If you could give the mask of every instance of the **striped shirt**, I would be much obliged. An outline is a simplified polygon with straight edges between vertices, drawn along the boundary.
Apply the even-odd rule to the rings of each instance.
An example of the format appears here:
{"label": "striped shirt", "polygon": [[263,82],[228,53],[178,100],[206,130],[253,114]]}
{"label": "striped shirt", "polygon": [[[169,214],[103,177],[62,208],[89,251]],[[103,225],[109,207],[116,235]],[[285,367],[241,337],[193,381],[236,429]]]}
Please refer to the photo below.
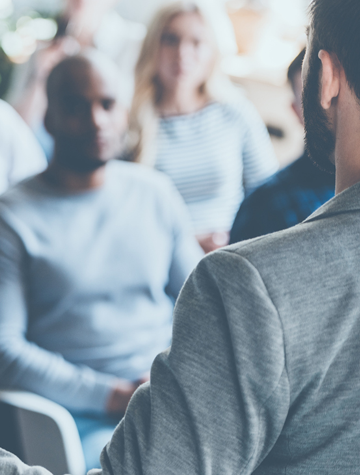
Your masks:
{"label": "striped shirt", "polygon": [[195,233],[199,234],[230,230],[237,211],[246,194],[261,184],[278,169],[278,164],[265,125],[252,104],[242,96],[236,105],[215,102],[211,103],[199,111],[191,114],[160,118],[155,167],[169,176],[173,181],[188,207]]}

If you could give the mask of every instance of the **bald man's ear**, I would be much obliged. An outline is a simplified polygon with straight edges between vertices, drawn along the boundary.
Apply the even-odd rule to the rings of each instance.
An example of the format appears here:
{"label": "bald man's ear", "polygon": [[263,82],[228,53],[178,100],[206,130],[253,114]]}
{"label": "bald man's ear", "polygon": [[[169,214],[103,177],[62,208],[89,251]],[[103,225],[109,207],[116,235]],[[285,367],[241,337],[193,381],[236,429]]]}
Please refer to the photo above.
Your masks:
{"label": "bald man's ear", "polygon": [[320,80],[321,87],[320,94],[320,101],[321,105],[325,110],[329,109],[331,105],[334,98],[338,97],[340,90],[340,64],[336,57],[324,50],[320,50],[318,56],[321,61],[322,65],[322,70]]}

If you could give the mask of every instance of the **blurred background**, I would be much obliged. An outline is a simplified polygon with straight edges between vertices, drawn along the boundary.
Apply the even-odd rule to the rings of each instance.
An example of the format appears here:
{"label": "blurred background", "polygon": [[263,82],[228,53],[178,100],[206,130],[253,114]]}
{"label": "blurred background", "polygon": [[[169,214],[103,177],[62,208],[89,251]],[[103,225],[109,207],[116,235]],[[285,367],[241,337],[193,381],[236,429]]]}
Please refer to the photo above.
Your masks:
{"label": "blurred background", "polygon": [[[224,56],[222,67],[236,84],[244,89],[248,97],[256,106],[269,129],[280,165],[284,166],[299,155],[302,147],[302,129],[289,107],[291,93],[286,80],[286,68],[304,45],[305,41],[304,27],[306,23],[306,10],[309,0],[202,0],[215,29],[221,50]],[[26,65],[33,53],[55,37],[59,32],[58,17],[65,7],[65,0],[0,0],[0,97],[7,99],[13,86],[14,78],[13,72],[16,65]],[[116,18],[117,22],[122,21],[121,33],[140,41],[146,31],[146,26],[157,9],[168,2],[164,0],[122,0],[115,3],[109,15]],[[114,28],[119,23],[113,22]],[[101,39],[106,42],[107,37]]]}

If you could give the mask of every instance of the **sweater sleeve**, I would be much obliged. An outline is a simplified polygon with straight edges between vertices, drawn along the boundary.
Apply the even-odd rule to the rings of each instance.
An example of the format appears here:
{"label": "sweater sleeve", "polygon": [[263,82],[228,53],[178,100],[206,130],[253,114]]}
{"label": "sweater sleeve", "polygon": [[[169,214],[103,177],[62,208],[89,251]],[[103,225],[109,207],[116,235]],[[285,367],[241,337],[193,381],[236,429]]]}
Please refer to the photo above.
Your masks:
{"label": "sweater sleeve", "polygon": [[183,288],[175,308],[173,343],[171,349],[157,357],[152,367],[151,383],[140,387],[131,400],[126,415],[116,430],[112,439],[102,453],[102,470],[93,470],[92,475],[126,474],[133,475],[141,473],[145,475],[216,474],[252,474],[270,452],[280,434],[289,409],[289,383],[286,370],[282,327],[280,319],[257,270],[246,260],[235,253],[226,250],[213,253],[202,260]]}
{"label": "sweater sleeve", "polygon": [[30,467],[20,461],[17,457],[10,453],[0,448],[0,473],[3,475],[51,475],[49,471],[44,468],[36,466]]}
{"label": "sweater sleeve", "polygon": [[27,390],[44,396],[72,410],[78,410],[104,412],[106,403],[114,381],[114,377],[94,371],[84,366],[77,366],[68,362],[59,354],[53,353],[42,348],[27,339],[28,319],[27,259],[21,240],[13,230],[0,218],[0,379],[2,388]]}

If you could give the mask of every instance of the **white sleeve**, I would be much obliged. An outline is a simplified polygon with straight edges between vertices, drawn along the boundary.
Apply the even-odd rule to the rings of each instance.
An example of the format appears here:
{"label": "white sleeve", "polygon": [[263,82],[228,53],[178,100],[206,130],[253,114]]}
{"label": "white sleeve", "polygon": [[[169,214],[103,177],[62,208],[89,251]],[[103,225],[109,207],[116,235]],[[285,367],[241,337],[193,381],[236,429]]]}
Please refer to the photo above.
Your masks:
{"label": "white sleeve", "polygon": [[15,110],[10,105],[0,99],[0,172],[4,175],[0,177],[0,193],[5,191],[6,188],[28,177],[41,172],[46,168],[47,164],[45,155],[33,133],[29,127]]}

